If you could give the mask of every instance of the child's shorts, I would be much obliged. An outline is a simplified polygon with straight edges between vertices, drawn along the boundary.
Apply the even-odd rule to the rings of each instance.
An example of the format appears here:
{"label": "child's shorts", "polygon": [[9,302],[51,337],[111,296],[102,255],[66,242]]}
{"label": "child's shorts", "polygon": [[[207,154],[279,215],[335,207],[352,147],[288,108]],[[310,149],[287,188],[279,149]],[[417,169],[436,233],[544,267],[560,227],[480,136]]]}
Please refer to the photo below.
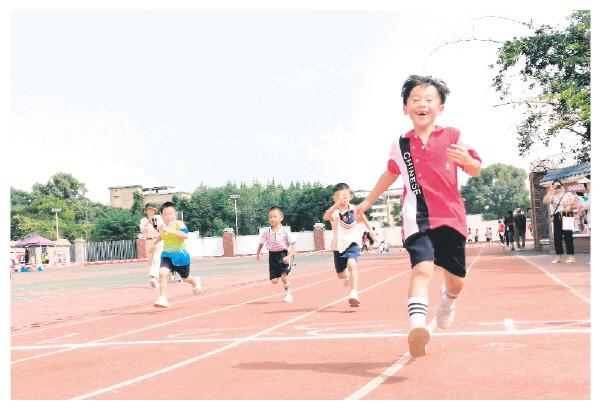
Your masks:
{"label": "child's shorts", "polygon": [[167,268],[172,272],[177,272],[183,280],[189,276],[190,270],[190,265],[177,266],[173,265],[171,258],[167,257],[162,257],[161,260],[161,268],[163,267]]}
{"label": "child's shorts", "polygon": [[333,250],[335,268],[337,273],[344,272],[347,266],[348,259],[354,259],[356,262],[360,253],[360,248],[356,243],[352,243],[344,252],[334,251]]}
{"label": "child's shorts", "polygon": [[281,251],[269,251],[269,272],[271,280],[277,278],[281,277],[281,275],[285,273],[288,274],[291,272],[291,264],[283,262],[283,258],[288,255],[288,250],[283,250]]}
{"label": "child's shorts", "polygon": [[405,241],[404,246],[409,253],[412,267],[423,261],[434,261],[434,264],[443,268],[455,275],[463,278],[466,276],[465,259],[465,238],[455,230],[449,227],[443,226],[433,230],[429,230],[414,234]]}

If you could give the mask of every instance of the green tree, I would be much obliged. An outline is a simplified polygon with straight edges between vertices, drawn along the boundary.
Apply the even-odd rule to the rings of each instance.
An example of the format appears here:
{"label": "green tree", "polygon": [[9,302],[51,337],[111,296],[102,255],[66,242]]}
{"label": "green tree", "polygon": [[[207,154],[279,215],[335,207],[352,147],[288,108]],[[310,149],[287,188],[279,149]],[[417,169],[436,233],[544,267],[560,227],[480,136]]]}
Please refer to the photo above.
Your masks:
{"label": "green tree", "polygon": [[[590,10],[581,10],[573,13],[569,18],[570,25],[563,30],[545,25],[537,27],[533,35],[524,37],[515,38],[507,42],[499,49],[495,66],[498,72],[493,81],[493,85],[500,95],[501,100],[505,100],[512,94],[510,89],[516,87],[520,90],[528,89],[532,96],[526,96],[523,100],[507,102],[511,104],[518,104],[527,109],[526,118],[516,127],[519,138],[518,148],[521,155],[527,154],[538,141],[547,147],[552,140],[560,141],[565,156],[568,151],[564,149],[570,144],[571,156],[579,162],[590,161],[591,133],[590,99],[591,95],[590,80]],[[521,81],[511,81],[515,70],[519,73]],[[574,136],[578,141],[575,145],[566,143]]]}
{"label": "green tree", "polygon": [[530,205],[530,197],[527,188],[527,174],[525,170],[510,165],[500,164],[494,164],[482,169],[479,177],[471,177],[461,189],[461,195],[464,201],[467,214],[483,214],[483,219],[497,219],[503,217],[508,210],[513,210],[518,207],[525,209]]}
{"label": "green tree", "polygon": [[102,216],[97,220],[93,229],[91,232],[91,239],[94,241],[106,241],[129,240],[135,239],[139,231],[139,219],[137,215],[133,215],[130,210],[123,209],[111,208]]}
{"label": "green tree", "polygon": [[51,177],[47,184],[36,183],[33,187],[33,192],[66,200],[78,198],[79,199],[84,198],[87,191],[85,184],[80,182],[69,173],[63,173],[59,172]]}
{"label": "green tree", "polygon": [[144,211],[144,202],[142,194],[139,192],[135,191],[133,194],[133,203],[131,209],[132,213],[139,214],[141,219],[141,215],[143,215]]}
{"label": "green tree", "polygon": [[391,213],[394,219],[396,225],[398,226],[402,225],[402,205],[399,201],[393,204],[393,205]]}

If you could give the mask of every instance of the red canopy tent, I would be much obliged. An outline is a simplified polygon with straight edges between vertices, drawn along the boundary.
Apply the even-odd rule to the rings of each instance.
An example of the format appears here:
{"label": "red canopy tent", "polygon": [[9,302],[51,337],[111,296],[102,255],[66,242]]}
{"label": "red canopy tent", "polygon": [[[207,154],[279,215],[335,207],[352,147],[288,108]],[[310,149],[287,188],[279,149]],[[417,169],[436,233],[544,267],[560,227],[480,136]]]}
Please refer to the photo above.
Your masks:
{"label": "red canopy tent", "polygon": [[14,247],[23,248],[35,247],[52,246],[56,246],[55,242],[45,238],[36,233],[33,233],[21,241],[17,242]]}

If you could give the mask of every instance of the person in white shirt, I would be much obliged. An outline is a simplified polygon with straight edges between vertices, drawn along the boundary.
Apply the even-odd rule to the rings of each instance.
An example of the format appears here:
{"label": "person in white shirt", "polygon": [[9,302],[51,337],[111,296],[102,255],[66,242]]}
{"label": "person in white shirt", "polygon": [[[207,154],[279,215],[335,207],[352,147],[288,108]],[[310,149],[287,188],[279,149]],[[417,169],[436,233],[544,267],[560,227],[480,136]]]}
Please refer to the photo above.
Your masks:
{"label": "person in white shirt", "polygon": [[139,238],[144,240],[146,256],[150,264],[149,277],[150,275],[150,286],[155,288],[160,286],[158,280],[161,258],[161,254],[163,249],[163,245],[162,241],[155,244],[152,242],[159,236],[158,227],[163,224],[161,216],[158,213],[158,209],[150,204],[146,204],[144,210],[146,216],[141,219],[139,225],[140,231]]}
{"label": "person in white shirt", "polygon": [[344,279],[344,286],[350,285],[351,289],[349,297],[349,303],[351,307],[358,307],[360,303],[358,296],[358,281],[359,277],[357,261],[360,254],[360,246],[362,234],[365,226],[370,233],[372,229],[366,217],[362,214],[357,214],[355,210],[355,205],[349,203],[353,197],[353,193],[348,185],[344,183],[339,183],[334,186],[334,193],[332,197],[334,203],[324,214],[324,220],[330,221],[334,235],[331,247],[333,251],[335,268],[339,279]]}
{"label": "person in white shirt", "polygon": [[559,180],[555,180],[549,188],[547,193],[543,200],[544,204],[550,205],[550,213],[553,223],[554,244],[556,255],[555,259],[550,263],[560,263],[563,252],[563,237],[566,245],[567,257],[566,263],[575,263],[574,254],[573,231],[569,229],[563,229],[563,218],[568,217],[573,217],[578,207],[576,196],[570,192],[567,192]]}

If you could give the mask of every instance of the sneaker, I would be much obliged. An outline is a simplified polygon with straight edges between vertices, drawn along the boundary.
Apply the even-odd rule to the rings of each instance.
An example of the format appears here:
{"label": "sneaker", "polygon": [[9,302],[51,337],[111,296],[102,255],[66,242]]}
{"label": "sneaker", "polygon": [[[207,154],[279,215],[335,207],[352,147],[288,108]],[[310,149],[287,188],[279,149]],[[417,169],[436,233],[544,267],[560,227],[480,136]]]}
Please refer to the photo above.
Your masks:
{"label": "sneaker", "polygon": [[451,305],[447,305],[442,302],[442,296],[445,291],[445,287],[443,284],[440,290],[440,299],[438,308],[436,314],[436,318],[437,326],[442,329],[446,329],[451,326],[454,320],[456,307],[455,301],[453,301]]}
{"label": "sneaker", "polygon": [[575,261],[574,257],[570,256],[568,256],[566,262],[567,263],[574,263]]}
{"label": "sneaker", "polygon": [[352,290],[350,293],[349,299],[349,303],[351,307],[359,307],[360,303],[358,296],[358,292],[356,290]]}
{"label": "sneaker", "polygon": [[162,308],[166,308],[170,306],[170,305],[167,300],[167,298],[163,296],[159,296],[157,300],[154,303],[154,307]]}
{"label": "sneaker", "polygon": [[149,283],[150,287],[155,288],[159,288],[160,286],[158,280],[156,278],[152,277]]}
{"label": "sneaker", "polygon": [[293,301],[293,297],[290,291],[288,290],[285,294],[283,301],[287,303],[291,303]]}
{"label": "sneaker", "polygon": [[549,263],[554,264],[559,263],[561,262],[561,258],[562,257],[558,256],[557,257]]}
{"label": "sneaker", "polygon": [[344,287],[348,287],[350,282],[349,271],[346,270],[345,272],[345,276],[343,280],[343,283]]}
{"label": "sneaker", "polygon": [[414,358],[423,356],[427,353],[425,348],[429,340],[430,336],[428,329],[425,327],[416,327],[410,330],[408,337],[409,351],[411,356]]}
{"label": "sneaker", "polygon": [[195,285],[193,288],[193,292],[194,294],[198,294],[200,293],[202,289],[201,282],[199,277],[195,277],[194,279],[195,281]]}

